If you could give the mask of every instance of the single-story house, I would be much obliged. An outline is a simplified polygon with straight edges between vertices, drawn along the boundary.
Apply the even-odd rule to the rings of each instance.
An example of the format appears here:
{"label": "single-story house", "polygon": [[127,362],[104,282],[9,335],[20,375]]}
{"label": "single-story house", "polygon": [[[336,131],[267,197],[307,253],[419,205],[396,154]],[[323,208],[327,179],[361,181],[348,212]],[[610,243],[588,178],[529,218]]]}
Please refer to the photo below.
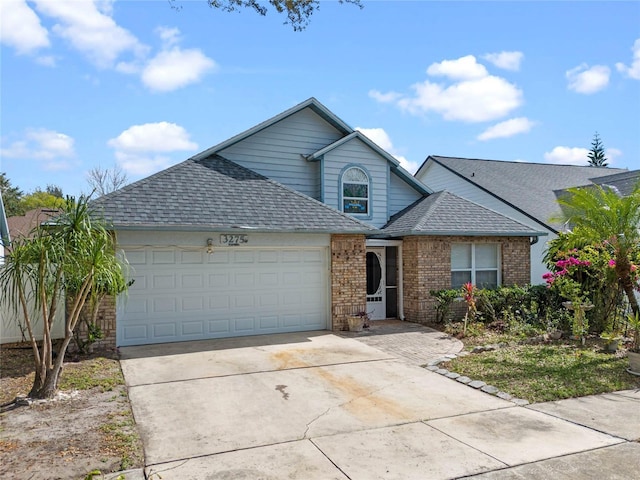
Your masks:
{"label": "single-story house", "polygon": [[353,129],[314,98],[310,99],[178,164],[97,199],[93,204],[113,226],[119,248],[125,252],[134,282],[127,295],[107,304],[102,314],[106,342],[120,346],[320,329],[345,330],[348,316],[366,311],[373,319],[396,318],[422,323],[435,318],[434,300],[429,296],[429,290],[456,287],[468,281],[484,286],[527,284],[530,277],[530,244],[546,232],[442,189],[433,191],[400,166],[397,160],[361,133]]}
{"label": "single-story house", "polygon": [[543,283],[542,275],[548,271],[543,261],[547,241],[556,238],[558,232],[567,228],[559,219],[562,213],[557,198],[558,192],[570,188],[593,184],[617,182],[622,186],[631,183],[629,170],[615,168],[518,162],[436,156],[428,156],[414,176],[432,190],[445,190],[514,219],[535,230],[547,233],[545,237],[531,247],[531,268],[530,277],[527,282],[533,284]]}

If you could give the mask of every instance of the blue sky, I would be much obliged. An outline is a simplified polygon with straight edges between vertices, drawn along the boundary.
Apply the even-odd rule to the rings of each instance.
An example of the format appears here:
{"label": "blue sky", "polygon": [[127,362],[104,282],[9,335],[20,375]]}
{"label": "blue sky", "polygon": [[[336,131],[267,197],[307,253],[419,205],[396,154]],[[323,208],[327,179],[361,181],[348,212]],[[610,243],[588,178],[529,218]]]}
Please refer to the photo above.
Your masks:
{"label": "blue sky", "polygon": [[71,195],[89,191],[85,173],[97,164],[107,169],[119,164],[133,181],[183,160],[313,96],[353,127],[360,128],[413,172],[429,154],[532,162],[584,164],[594,132],[600,132],[612,167],[640,169],[640,2],[415,2],[363,0],[364,9],[323,0],[305,32],[294,32],[275,11],[263,18],[248,10],[231,14],[209,8],[204,0],[175,0],[180,10],[171,9],[167,1],[54,0],[1,0],[0,170],[25,192],[54,183]]}

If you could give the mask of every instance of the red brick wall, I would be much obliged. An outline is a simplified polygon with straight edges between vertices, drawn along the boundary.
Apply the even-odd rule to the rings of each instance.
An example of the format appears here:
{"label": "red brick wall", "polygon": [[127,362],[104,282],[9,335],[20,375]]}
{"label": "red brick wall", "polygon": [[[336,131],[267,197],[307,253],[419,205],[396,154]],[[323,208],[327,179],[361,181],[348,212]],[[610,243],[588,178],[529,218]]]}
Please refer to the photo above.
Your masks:
{"label": "red brick wall", "polygon": [[347,317],[356,313],[366,310],[366,248],[364,235],[332,235],[331,240],[331,302],[332,328],[335,331],[348,329]]}
{"label": "red brick wall", "polygon": [[499,243],[501,247],[501,267],[502,285],[524,285],[529,283],[530,273],[530,246],[528,237],[505,237],[416,236],[403,238],[403,263],[404,279],[403,283],[405,320],[422,323],[435,321],[435,311],[436,301],[429,295],[430,290],[451,289],[451,243],[475,243]]}

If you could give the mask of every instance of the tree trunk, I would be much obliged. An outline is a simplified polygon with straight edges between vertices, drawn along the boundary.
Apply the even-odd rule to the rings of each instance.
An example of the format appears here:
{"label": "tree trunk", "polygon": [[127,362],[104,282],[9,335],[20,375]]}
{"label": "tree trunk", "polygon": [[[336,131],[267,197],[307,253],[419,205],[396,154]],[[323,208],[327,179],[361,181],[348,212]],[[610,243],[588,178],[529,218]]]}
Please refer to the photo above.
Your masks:
{"label": "tree trunk", "polygon": [[29,394],[29,398],[42,399],[46,399],[53,398],[57,389],[58,380],[61,368],[57,366],[57,361],[53,368],[45,370],[45,378],[38,382],[34,382],[32,389]]}
{"label": "tree trunk", "polygon": [[625,257],[616,259],[616,267],[618,278],[620,279],[620,283],[626,295],[634,315],[639,315],[639,307],[635,295],[633,282],[630,275],[630,268],[631,266],[629,260]]}

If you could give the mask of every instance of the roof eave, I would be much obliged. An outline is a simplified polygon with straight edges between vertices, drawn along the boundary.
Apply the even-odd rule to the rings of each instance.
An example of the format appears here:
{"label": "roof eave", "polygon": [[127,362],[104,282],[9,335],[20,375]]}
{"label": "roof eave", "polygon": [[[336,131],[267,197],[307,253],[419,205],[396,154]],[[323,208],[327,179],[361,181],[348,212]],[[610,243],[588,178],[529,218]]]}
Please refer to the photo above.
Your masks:
{"label": "roof eave", "polygon": [[130,231],[138,230],[143,231],[157,231],[161,230],[168,231],[200,232],[209,231],[221,232],[268,233],[303,233],[326,234],[366,234],[366,235],[379,233],[379,230],[374,228],[369,229],[361,228],[346,229],[312,228],[272,228],[262,227],[213,225],[163,224],[112,223],[110,226],[113,230]]}
{"label": "roof eave", "polygon": [[485,231],[481,232],[457,231],[434,230],[434,231],[413,230],[399,231],[392,231],[386,232],[383,230],[384,233],[390,236],[398,237],[411,236],[453,236],[476,237],[484,236],[487,237],[534,237],[547,236],[547,232],[538,232],[534,231],[530,232],[507,232]]}

